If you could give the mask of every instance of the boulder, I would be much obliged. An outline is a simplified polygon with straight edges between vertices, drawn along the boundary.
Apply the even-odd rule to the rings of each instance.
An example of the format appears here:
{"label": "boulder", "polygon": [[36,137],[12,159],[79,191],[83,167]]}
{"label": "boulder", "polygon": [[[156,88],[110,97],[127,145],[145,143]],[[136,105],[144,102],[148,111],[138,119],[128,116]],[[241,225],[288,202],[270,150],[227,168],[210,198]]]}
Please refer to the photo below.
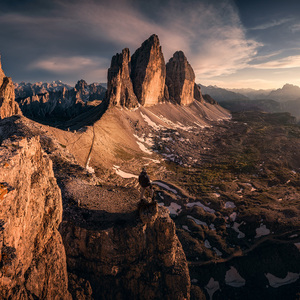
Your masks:
{"label": "boulder", "polygon": [[130,53],[128,48],[122,49],[122,53],[116,54],[112,59],[110,68],[108,70],[107,100],[109,101],[109,105],[114,106],[123,106],[129,108],[133,108],[138,106],[138,101],[136,96],[134,92],[130,76]]}
{"label": "boulder", "polygon": [[182,51],[177,51],[169,61],[166,66],[166,84],[168,88],[170,100],[172,100],[181,105],[188,105],[193,102],[194,98],[195,75],[193,70]]}
{"label": "boulder", "polygon": [[153,35],[143,43],[140,48],[138,48],[132,56],[131,61],[131,77],[135,94],[140,104],[144,106],[151,106],[157,104],[165,99],[165,88],[166,68],[164,58],[159,41],[158,37],[157,35]]}

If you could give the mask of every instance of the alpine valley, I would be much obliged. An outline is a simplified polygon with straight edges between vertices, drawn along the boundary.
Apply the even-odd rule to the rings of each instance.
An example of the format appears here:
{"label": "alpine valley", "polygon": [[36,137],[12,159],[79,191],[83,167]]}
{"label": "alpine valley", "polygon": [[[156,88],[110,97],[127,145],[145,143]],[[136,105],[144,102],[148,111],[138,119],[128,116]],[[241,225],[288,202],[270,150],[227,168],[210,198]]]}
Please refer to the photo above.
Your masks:
{"label": "alpine valley", "polygon": [[[107,84],[91,83],[81,80],[73,87],[58,81],[50,83],[27,83],[13,84],[12,79],[6,76],[0,66],[0,299],[150,299],[299,299],[300,253],[300,128],[291,105],[297,105],[297,88],[288,85],[277,91],[228,91],[195,83],[195,73],[184,53],[177,50],[166,64],[157,34],[152,35],[131,55],[128,47],[113,56],[107,75]],[[141,201],[137,176],[145,166],[154,188],[154,203],[146,194],[146,201]],[[293,91],[288,98],[286,91]]]}

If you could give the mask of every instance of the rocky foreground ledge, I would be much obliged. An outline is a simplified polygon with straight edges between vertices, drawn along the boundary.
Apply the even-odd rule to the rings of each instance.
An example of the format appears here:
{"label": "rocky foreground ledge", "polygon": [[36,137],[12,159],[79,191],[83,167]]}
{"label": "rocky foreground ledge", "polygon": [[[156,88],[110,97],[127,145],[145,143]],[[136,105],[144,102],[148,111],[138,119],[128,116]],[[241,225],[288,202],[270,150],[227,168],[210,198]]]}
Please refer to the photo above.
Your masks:
{"label": "rocky foreground ledge", "polygon": [[141,222],[137,213],[135,222],[120,222],[112,227],[100,230],[93,230],[80,225],[76,221],[64,220],[61,225],[61,231],[66,249],[68,269],[73,273],[84,276],[91,284],[96,299],[189,299],[190,289],[190,281],[188,267],[185,255],[181,245],[177,237],[175,224],[171,219],[167,210],[154,204],[153,208],[144,207],[140,209]]}
{"label": "rocky foreground ledge", "polygon": [[0,229],[0,299],[73,299],[68,291],[68,285],[65,250],[58,229],[62,216],[61,192],[57,185],[52,168],[52,162],[42,149],[38,137],[28,138],[15,136],[2,141],[0,149]]}
{"label": "rocky foreground ledge", "polygon": [[[69,207],[61,224],[63,208],[61,192],[53,172],[52,161],[42,147],[47,151],[42,131],[38,137],[33,130],[34,124],[23,117],[11,117],[0,121],[0,199],[1,203],[0,214],[0,249],[1,253],[0,270],[0,299],[7,299],[168,299],[190,299],[190,280],[187,261],[184,252],[176,234],[176,228],[166,209],[155,204],[151,209],[146,206],[126,214],[121,218],[111,218],[110,214],[83,208],[65,199],[64,206]],[[102,226],[94,222],[100,216]],[[82,222],[90,216],[90,222]],[[105,218],[110,219],[104,227]]]}

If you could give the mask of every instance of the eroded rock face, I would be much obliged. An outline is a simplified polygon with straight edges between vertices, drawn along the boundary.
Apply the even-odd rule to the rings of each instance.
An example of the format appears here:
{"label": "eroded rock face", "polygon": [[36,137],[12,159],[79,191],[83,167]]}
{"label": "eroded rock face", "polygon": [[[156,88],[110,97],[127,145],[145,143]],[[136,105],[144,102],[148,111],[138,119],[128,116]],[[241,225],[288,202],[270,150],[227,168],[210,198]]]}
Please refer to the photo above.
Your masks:
{"label": "eroded rock face", "polygon": [[195,83],[194,86],[194,99],[201,102],[202,104],[204,101],[203,97],[200,86]]}
{"label": "eroded rock face", "polygon": [[14,86],[12,81],[10,77],[6,77],[2,69],[1,62],[0,60],[0,119],[6,118],[16,114],[22,114],[20,109],[18,105],[15,101],[15,97]]}
{"label": "eroded rock face", "polygon": [[95,299],[189,299],[190,291],[190,282],[187,262],[181,245],[176,235],[174,222],[170,219],[168,211],[164,208],[159,207],[157,212],[150,219],[144,218],[144,222],[118,224],[106,229],[93,230],[66,220],[62,222],[61,231],[66,249],[68,268],[71,272],[79,274],[91,283]]}
{"label": "eroded rock face", "polygon": [[107,97],[109,102],[111,106],[123,106],[129,108],[133,108],[138,106],[137,98],[133,90],[133,87],[130,76],[130,53],[128,48],[124,48],[120,54],[116,54],[112,59],[110,68],[108,70],[108,76]]}
{"label": "eroded rock face", "polygon": [[194,98],[195,75],[193,70],[182,51],[177,51],[169,61],[166,66],[166,84],[168,88],[169,94],[170,99],[175,101],[181,105],[187,105],[193,102]]}
{"label": "eroded rock face", "polygon": [[[1,156],[0,161],[0,199],[1,203],[0,210],[0,249],[1,253],[0,274],[0,299],[71,299],[67,289],[67,273],[65,252],[61,237],[57,229],[62,217],[62,207],[61,194],[53,174],[51,161],[41,148],[38,138],[15,138],[2,141],[0,149]],[[9,122],[9,118],[1,121],[0,128],[7,131],[5,122]]]}
{"label": "eroded rock face", "polygon": [[131,61],[131,77],[135,94],[137,98],[141,105],[146,106],[151,106],[156,104],[164,100],[164,92],[165,86],[166,70],[164,58],[159,41],[157,35],[153,35],[143,43],[140,48],[138,48],[132,56]]}

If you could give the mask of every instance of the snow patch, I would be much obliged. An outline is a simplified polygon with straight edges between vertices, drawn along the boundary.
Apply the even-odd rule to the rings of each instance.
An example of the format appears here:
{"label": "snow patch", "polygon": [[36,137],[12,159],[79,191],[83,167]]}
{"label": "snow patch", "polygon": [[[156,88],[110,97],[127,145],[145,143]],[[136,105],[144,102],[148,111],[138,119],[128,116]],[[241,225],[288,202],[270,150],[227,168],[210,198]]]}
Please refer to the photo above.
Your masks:
{"label": "snow patch", "polygon": [[208,226],[206,222],[201,221],[189,215],[187,215],[187,218],[192,219],[195,223],[199,225]]}
{"label": "snow patch", "polygon": [[177,215],[182,211],[182,207],[176,203],[174,202],[173,202],[169,205],[171,206],[165,206],[169,211],[171,215]]}
{"label": "snow patch", "polygon": [[235,287],[240,287],[244,286],[246,282],[245,279],[242,278],[236,269],[232,266],[231,265],[230,270],[227,271],[225,277],[225,283],[230,286]]}
{"label": "snow patch", "polygon": [[300,252],[300,242],[298,243],[294,243],[294,244],[298,249]]}
{"label": "snow patch", "polygon": [[138,178],[138,176],[133,174],[127,173],[119,169],[121,167],[117,166],[115,166],[114,164],[113,169],[117,172],[115,173],[123,178]]}
{"label": "snow patch", "polygon": [[155,184],[175,194],[177,194],[177,190],[173,189],[166,184],[160,182],[154,181],[153,180],[152,184]]}
{"label": "snow patch", "polygon": [[220,289],[220,287],[219,282],[214,280],[214,278],[210,278],[209,282],[208,283],[205,287],[205,290],[206,288],[208,295],[209,293],[210,300],[214,299],[213,298],[213,295],[216,291]]}
{"label": "snow patch", "polygon": [[229,218],[234,222],[236,220],[237,214],[236,212],[232,212],[234,213],[230,214]]}
{"label": "snow patch", "polygon": [[267,278],[271,287],[276,288],[277,288],[284,285],[290,284],[297,281],[299,279],[300,273],[297,274],[297,273],[288,272],[286,277],[284,278],[279,278],[269,273],[265,274],[265,275]]}
{"label": "snow patch", "polygon": [[152,154],[153,152],[148,149],[144,146],[145,145],[140,142],[136,141],[136,142],[141,150],[146,153],[148,154]]}
{"label": "snow patch", "polygon": [[235,208],[236,207],[234,203],[230,201],[229,201],[225,203],[225,208]]}
{"label": "snow patch", "polygon": [[215,247],[213,247],[214,252],[215,251],[217,256],[222,256],[223,255],[221,251],[220,251]]}
{"label": "snow patch", "polygon": [[145,141],[143,137],[140,137],[134,134],[133,135],[138,141],[143,142]]}
{"label": "snow patch", "polygon": [[197,202],[189,203],[188,202],[187,207],[192,208],[190,207],[198,206],[202,208],[203,208],[204,211],[212,213],[215,213],[215,210],[208,207],[204,205],[200,202],[199,201]]}
{"label": "snow patch", "polygon": [[210,242],[207,240],[204,241],[204,246],[209,249],[213,246],[210,245]]}
{"label": "snow patch", "polygon": [[215,225],[213,223],[208,226],[213,230],[216,230]]}
{"label": "snow patch", "polygon": [[294,238],[298,236],[298,234],[294,234],[290,236],[288,237],[290,238]]}
{"label": "snow patch", "polygon": [[239,226],[243,224],[244,223],[240,223],[240,224],[236,222],[234,222],[234,224],[232,228],[234,230],[238,233],[238,238],[244,238],[245,236],[245,234],[239,230]]}
{"label": "snow patch", "polygon": [[149,160],[153,162],[158,164],[159,163],[161,162],[158,160],[153,159],[145,157],[142,158],[148,160]]}
{"label": "snow patch", "polygon": [[158,125],[154,122],[146,115],[141,112],[140,113],[141,115],[147,124],[153,128],[153,129],[158,131],[158,129],[159,131],[161,127],[162,129],[162,126]]}
{"label": "snow patch", "polygon": [[182,228],[187,231],[190,232],[191,232],[191,229],[190,231],[187,225],[182,225]]}
{"label": "snow patch", "polygon": [[270,234],[270,230],[266,228],[266,225],[260,224],[260,227],[256,229],[256,234],[255,238],[256,238]]}

